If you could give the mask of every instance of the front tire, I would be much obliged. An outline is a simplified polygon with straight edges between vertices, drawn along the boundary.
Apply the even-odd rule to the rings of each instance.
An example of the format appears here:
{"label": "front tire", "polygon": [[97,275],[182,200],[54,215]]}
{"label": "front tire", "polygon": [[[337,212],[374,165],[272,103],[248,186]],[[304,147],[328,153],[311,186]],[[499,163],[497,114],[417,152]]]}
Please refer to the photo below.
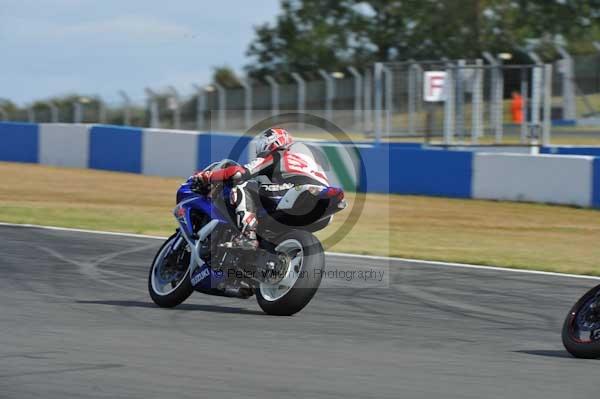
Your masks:
{"label": "front tire", "polygon": [[[169,250],[177,238],[183,240],[179,233],[175,233],[165,241],[157,253],[152,263],[149,274],[148,283],[148,289],[150,296],[155,304],[161,307],[170,308],[177,306],[187,299],[193,292],[193,288],[190,280],[189,271],[189,253],[186,254],[186,249],[187,244],[184,239],[175,255]],[[169,276],[165,276],[165,271],[164,269],[167,264],[169,256],[176,256],[177,261],[176,265],[180,270],[175,270],[169,282]]]}
{"label": "front tire", "polygon": [[577,302],[569,312],[563,325],[562,334],[562,338],[563,344],[569,353],[578,358],[592,359],[600,357],[600,311],[597,310],[600,305],[600,284],[590,290],[583,296]]}
{"label": "front tire", "polygon": [[285,316],[293,315],[303,309],[312,299],[320,285],[325,265],[324,251],[320,242],[315,236],[308,232],[300,230],[294,230],[279,238],[276,250],[291,257],[290,265],[285,276],[282,281],[276,284],[261,283],[256,293],[258,303],[264,312],[270,315]]}

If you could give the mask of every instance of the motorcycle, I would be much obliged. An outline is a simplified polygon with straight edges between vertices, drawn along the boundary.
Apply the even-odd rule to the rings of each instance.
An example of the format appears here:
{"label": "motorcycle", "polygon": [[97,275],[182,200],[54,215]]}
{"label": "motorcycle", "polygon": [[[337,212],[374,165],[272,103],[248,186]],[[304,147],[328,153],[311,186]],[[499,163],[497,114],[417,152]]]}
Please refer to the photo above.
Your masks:
{"label": "motorcycle", "polygon": [[578,300],[569,312],[564,322],[562,332],[562,340],[565,347],[574,357],[590,359],[596,358],[600,358],[600,285],[591,289]]}
{"label": "motorcycle", "polygon": [[[149,295],[159,307],[175,307],[184,301],[195,291],[211,295],[246,299],[255,295],[259,305],[264,312],[271,315],[292,315],[303,309],[312,299],[320,285],[325,265],[324,251],[320,241],[312,234],[326,227],[331,221],[334,214],[346,208],[343,189],[306,184],[287,191],[283,197],[260,196],[261,207],[257,213],[259,246],[257,251],[227,247],[227,243],[239,233],[231,207],[227,205],[232,186],[231,182],[215,183],[199,188],[190,177],[177,191],[174,214],[179,226],[173,235],[166,240],[158,251],[151,265],[148,282]],[[227,159],[210,165],[203,170],[214,170],[238,164]]]}

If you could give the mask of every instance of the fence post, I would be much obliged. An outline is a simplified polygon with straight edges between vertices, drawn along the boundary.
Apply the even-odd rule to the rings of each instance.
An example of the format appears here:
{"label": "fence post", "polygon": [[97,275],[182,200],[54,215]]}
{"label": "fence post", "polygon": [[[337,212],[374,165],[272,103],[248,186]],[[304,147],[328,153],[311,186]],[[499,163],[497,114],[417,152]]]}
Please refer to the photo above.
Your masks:
{"label": "fence post", "polygon": [[[496,128],[496,115],[497,109],[495,105],[496,97],[497,83],[498,77],[497,62],[495,58],[488,52],[483,52],[482,55],[486,60],[492,67],[491,73],[490,90],[490,103],[489,118],[490,126],[494,133],[496,135],[495,128]],[[496,142],[498,137],[496,136]]]}
{"label": "fence post", "polygon": [[127,93],[125,91],[121,90],[118,93],[122,99],[123,101],[123,108],[124,112],[123,116],[124,120],[123,121],[124,125],[129,126],[131,125],[131,100]]}
{"label": "fence post", "polygon": [[28,121],[30,123],[35,123],[36,118],[35,111],[33,107],[33,104],[32,104],[27,107],[27,111]]}
{"label": "fence post", "polygon": [[218,129],[223,132],[226,128],[226,91],[224,87],[218,83],[214,81],[213,86],[217,89],[218,97],[218,108],[219,106],[218,115]]}
{"label": "fence post", "polygon": [[465,87],[464,76],[466,64],[466,60],[462,59],[457,61],[457,68],[454,73],[455,83],[455,91],[456,95],[455,104],[455,128],[454,137],[458,135],[461,141],[463,141],[465,134],[464,132],[465,128],[465,121],[464,96]]}
{"label": "fence post", "polygon": [[596,41],[594,42],[593,43],[594,47],[600,52],[600,41]]}
{"label": "fence post", "polygon": [[52,123],[58,123],[59,121],[59,110],[57,105],[52,101],[48,101],[48,103],[47,103],[50,110],[51,117],[50,119]]}
{"label": "fence post", "polygon": [[106,123],[106,117],[107,119],[105,103],[102,99],[103,98],[98,98],[98,119],[99,123],[104,124]]}
{"label": "fence post", "polygon": [[271,87],[271,110],[272,116],[276,116],[278,114],[279,110],[279,85],[275,79],[272,76],[268,75],[264,77],[266,78],[265,79]]}
{"label": "fence post", "polygon": [[550,144],[551,134],[551,107],[552,85],[552,64],[546,64],[544,71],[544,93],[543,110],[544,114],[543,118],[542,135],[542,144],[546,146]]}
{"label": "fence post", "polygon": [[543,65],[536,65],[532,72],[532,87],[531,110],[531,125],[533,129],[537,129],[540,125],[540,106],[542,86],[542,75]]}
{"label": "fence post", "polygon": [[393,73],[388,67],[384,66],[382,67],[385,79],[385,131],[388,138],[390,137],[391,133],[391,123],[393,108]]}
{"label": "fence post", "polygon": [[363,124],[365,133],[371,132],[373,129],[373,125],[372,98],[372,77],[370,72],[367,68],[364,75],[364,111],[363,115],[364,119],[364,123]]}
{"label": "fence post", "polygon": [[73,117],[74,123],[82,123],[83,117],[83,104],[79,103],[81,102],[77,98],[73,104]]}
{"label": "fence post", "polygon": [[145,92],[148,99],[148,106],[150,114],[150,128],[160,128],[160,122],[159,109],[158,105],[157,96],[155,92],[149,88],[145,88]]}
{"label": "fence post", "polygon": [[360,128],[362,120],[361,109],[362,100],[362,96],[363,80],[361,75],[355,67],[351,66],[347,68],[353,77],[354,81],[354,110],[353,114],[354,118],[354,126]]}
{"label": "fence post", "polygon": [[382,134],[382,116],[383,94],[382,79],[383,65],[380,61],[374,64],[374,83],[375,115],[375,141],[377,145],[381,142]]}
{"label": "fence post", "polygon": [[171,109],[173,117],[173,123],[174,129],[179,130],[181,126],[180,109],[180,97],[177,91],[174,86],[169,86],[168,89],[171,95],[168,99],[169,107]]}
{"label": "fence post", "polygon": [[306,99],[306,85],[304,80],[298,72],[294,72],[290,74],[295,81],[297,85],[297,111],[299,115],[299,128],[304,129],[304,114],[306,111],[305,107]]}
{"label": "fence post", "polygon": [[333,101],[335,94],[335,83],[333,77],[329,73],[322,69],[319,69],[318,72],[325,82],[326,93],[325,94],[325,117],[330,123],[332,120],[332,113]]}
{"label": "fence post", "polygon": [[562,75],[563,114],[563,119],[573,120],[577,118],[576,109],[575,84],[574,79],[574,62],[572,57],[563,46],[557,45],[556,48],[562,58],[560,62],[560,71]]}
{"label": "fence post", "polygon": [[504,76],[502,67],[502,63],[500,60],[497,64],[497,71],[498,71],[496,83],[497,86],[495,91],[496,99],[496,112],[495,139],[497,143],[501,143],[503,140],[503,111],[504,89]]}
{"label": "fence post", "polygon": [[249,78],[243,78],[245,79],[240,79],[240,83],[243,88],[244,92],[244,129],[250,129],[252,122],[252,110],[253,108],[252,99],[253,101],[252,94],[253,96],[251,82]]}
{"label": "fence post", "polygon": [[494,57],[488,52],[483,52],[483,56],[493,67],[491,75],[491,83],[492,89],[490,94],[491,98],[490,105],[490,123],[494,132],[496,143],[501,143],[503,139],[503,95],[504,85],[503,78],[502,63]]}
{"label": "fence post", "polygon": [[449,62],[446,67],[446,77],[444,81],[444,132],[444,144],[448,145],[452,144],[455,124],[454,115],[455,90],[454,86],[455,73],[454,66]]}
{"label": "fence post", "polygon": [[543,63],[543,62],[537,53],[533,51],[528,51],[527,53],[529,57],[533,60],[536,65],[542,65]]}
{"label": "fence post", "polygon": [[205,88],[197,84],[191,84],[196,91],[197,98],[196,105],[196,128],[199,132],[203,129],[204,125],[204,112],[206,109],[206,99]]}
{"label": "fence post", "polygon": [[415,62],[411,62],[409,66],[408,77],[408,134],[415,134],[416,116],[416,112],[417,92],[419,87],[418,82],[418,77],[419,73],[418,66]]}
{"label": "fence post", "polygon": [[472,123],[471,140],[473,144],[477,144],[479,139],[482,135],[482,129],[483,109],[482,105],[483,93],[483,60],[477,59],[475,63],[473,88],[472,99]]}

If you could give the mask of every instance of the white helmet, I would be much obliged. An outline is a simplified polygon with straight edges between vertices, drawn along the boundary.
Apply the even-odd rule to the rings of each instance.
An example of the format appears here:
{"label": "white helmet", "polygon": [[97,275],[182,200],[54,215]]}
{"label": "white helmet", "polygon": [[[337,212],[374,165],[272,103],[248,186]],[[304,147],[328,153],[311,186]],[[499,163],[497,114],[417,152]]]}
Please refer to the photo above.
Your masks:
{"label": "white helmet", "polygon": [[281,149],[289,147],[293,143],[293,139],[291,135],[284,129],[280,128],[269,128],[258,135],[256,142],[257,155],[263,155]]}

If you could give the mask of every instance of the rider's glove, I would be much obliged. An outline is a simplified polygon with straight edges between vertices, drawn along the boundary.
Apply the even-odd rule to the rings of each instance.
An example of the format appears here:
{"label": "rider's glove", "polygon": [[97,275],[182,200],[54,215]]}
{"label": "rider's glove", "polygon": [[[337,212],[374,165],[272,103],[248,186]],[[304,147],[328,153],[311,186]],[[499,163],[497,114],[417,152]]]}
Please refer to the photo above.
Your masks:
{"label": "rider's glove", "polygon": [[202,172],[199,172],[193,176],[192,187],[193,190],[200,191],[204,191],[209,186],[211,173],[210,171],[206,171]]}
{"label": "rider's glove", "polygon": [[210,179],[212,172],[208,171],[204,171],[202,172],[198,172],[198,173],[194,175],[195,181],[197,181],[199,184],[206,185],[210,183]]}

